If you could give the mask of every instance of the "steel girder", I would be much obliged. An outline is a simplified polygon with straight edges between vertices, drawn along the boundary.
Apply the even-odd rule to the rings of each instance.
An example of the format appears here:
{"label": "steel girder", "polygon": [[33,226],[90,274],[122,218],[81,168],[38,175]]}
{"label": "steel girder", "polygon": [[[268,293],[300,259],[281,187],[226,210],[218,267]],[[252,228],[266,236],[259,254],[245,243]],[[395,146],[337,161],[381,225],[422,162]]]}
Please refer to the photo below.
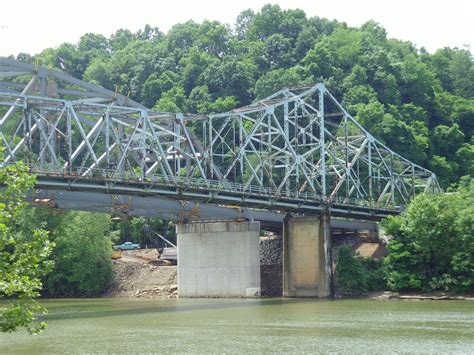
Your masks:
{"label": "steel girder", "polygon": [[[61,177],[64,185],[74,188],[81,179],[100,178],[108,182],[139,184],[145,193],[161,186],[165,188],[176,187],[176,198],[194,198],[182,192],[199,189],[202,201],[250,205],[251,196],[258,195],[258,207],[285,210],[286,201],[295,201],[288,204],[288,210],[298,210],[299,201],[321,208],[333,208],[357,206],[365,210],[398,212],[416,193],[439,191],[435,174],[400,156],[373,137],[344,109],[322,83],[308,88],[285,89],[251,105],[225,113],[208,116],[201,116],[154,112],[120,95],[56,72],[0,58],[0,73],[2,77],[15,76],[17,80],[0,83],[0,138],[5,149],[3,164],[22,160],[41,177]],[[233,199],[222,198],[233,195]]]}
{"label": "steel girder", "polygon": [[223,178],[242,183],[246,187],[254,185],[270,188],[277,195],[311,193],[328,203],[362,204],[366,206],[393,208],[404,205],[417,193],[439,191],[439,186],[434,173],[402,157],[377,140],[354,119],[329,92],[322,83],[311,87],[292,90],[285,89],[251,105],[231,112],[211,116],[209,120],[209,154],[223,166]]}

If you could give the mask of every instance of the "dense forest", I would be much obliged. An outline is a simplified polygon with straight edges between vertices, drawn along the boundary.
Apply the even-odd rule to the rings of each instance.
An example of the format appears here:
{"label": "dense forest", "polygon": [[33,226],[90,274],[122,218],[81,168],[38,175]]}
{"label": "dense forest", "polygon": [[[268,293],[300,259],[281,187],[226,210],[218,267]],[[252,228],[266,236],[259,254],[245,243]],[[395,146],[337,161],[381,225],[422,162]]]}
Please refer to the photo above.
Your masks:
{"label": "dense forest", "polygon": [[17,59],[60,69],[74,76],[120,92],[156,110],[176,112],[207,113],[229,110],[266,96],[282,88],[324,82],[330,90],[369,131],[393,149],[413,161],[434,171],[445,188],[465,175],[474,176],[474,65],[472,55],[467,48],[442,48],[431,54],[409,42],[388,38],[385,29],[372,20],[357,28],[348,27],[345,23],[316,17],[308,18],[302,10],[283,10],[277,5],[266,5],[259,11],[245,10],[238,15],[235,24],[229,25],[213,21],[205,21],[201,24],[191,21],[173,26],[166,34],[156,28],[148,26],[136,33],[121,28],[108,38],[98,34],[87,33],[75,44],[65,43],[56,48],[46,49],[34,57],[27,54],[18,54]]}

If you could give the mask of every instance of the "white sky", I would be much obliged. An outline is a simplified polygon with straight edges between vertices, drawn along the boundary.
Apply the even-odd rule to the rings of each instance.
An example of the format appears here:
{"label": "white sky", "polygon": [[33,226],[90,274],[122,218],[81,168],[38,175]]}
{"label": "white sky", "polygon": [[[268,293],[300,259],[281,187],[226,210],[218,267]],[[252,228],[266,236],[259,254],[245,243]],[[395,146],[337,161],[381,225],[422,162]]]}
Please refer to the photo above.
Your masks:
{"label": "white sky", "polygon": [[173,0],[160,1],[156,0],[72,0],[33,0],[11,1],[5,0],[0,7],[0,56],[24,52],[35,54],[48,47],[56,47],[65,42],[76,43],[81,36],[88,32],[100,33],[108,37],[119,28],[127,28],[134,32],[148,24],[159,27],[163,31],[167,31],[174,24],[184,22],[190,19],[200,22],[206,19],[233,24],[238,14],[249,7],[257,11],[266,3],[278,3],[283,9],[294,8],[304,9],[308,17],[317,16],[346,22],[352,26],[358,26],[371,19],[375,20],[385,27],[390,37],[413,41],[419,48],[423,46],[432,52],[439,48],[469,45],[474,51],[474,0],[341,0],[239,0],[227,1],[197,0],[193,1]]}

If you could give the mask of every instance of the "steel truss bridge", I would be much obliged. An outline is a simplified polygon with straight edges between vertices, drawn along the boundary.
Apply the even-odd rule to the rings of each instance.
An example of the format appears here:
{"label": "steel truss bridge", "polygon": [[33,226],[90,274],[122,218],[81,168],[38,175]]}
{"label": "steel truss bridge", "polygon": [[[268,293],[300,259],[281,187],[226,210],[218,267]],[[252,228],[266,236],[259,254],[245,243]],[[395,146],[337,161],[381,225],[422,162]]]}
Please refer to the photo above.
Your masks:
{"label": "steel truss bridge", "polygon": [[347,112],[323,84],[291,89],[284,89],[264,99],[233,111],[206,116],[155,112],[122,95],[71,77],[61,72],[0,57],[0,138],[5,149],[2,166],[22,160],[37,177],[37,189],[94,192],[121,196],[138,195],[184,201],[206,205],[227,206],[295,213],[311,213],[327,211],[340,216],[375,220],[400,211],[414,195],[421,193],[434,193],[440,190],[434,173],[402,157],[376,139]]}

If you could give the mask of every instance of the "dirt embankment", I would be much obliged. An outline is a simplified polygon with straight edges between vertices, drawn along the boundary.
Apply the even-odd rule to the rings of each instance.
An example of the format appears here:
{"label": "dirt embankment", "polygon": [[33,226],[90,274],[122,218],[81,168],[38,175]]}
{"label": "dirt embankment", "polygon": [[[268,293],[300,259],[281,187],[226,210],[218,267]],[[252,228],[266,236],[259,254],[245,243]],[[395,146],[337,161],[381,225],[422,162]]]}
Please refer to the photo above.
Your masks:
{"label": "dirt embankment", "polygon": [[172,298],[177,297],[177,266],[154,265],[158,257],[158,252],[154,249],[144,249],[146,250],[128,251],[124,251],[121,258],[114,261],[114,279],[103,297],[145,298]]}
{"label": "dirt embankment", "polygon": [[[120,259],[114,260],[114,279],[103,297],[146,298],[172,298],[177,297],[177,266],[165,265],[161,265],[157,262],[159,254],[156,249],[142,249],[134,251],[123,251]],[[281,237],[275,236],[269,236],[260,238],[261,285],[263,297],[278,297],[282,295],[282,241]]]}

